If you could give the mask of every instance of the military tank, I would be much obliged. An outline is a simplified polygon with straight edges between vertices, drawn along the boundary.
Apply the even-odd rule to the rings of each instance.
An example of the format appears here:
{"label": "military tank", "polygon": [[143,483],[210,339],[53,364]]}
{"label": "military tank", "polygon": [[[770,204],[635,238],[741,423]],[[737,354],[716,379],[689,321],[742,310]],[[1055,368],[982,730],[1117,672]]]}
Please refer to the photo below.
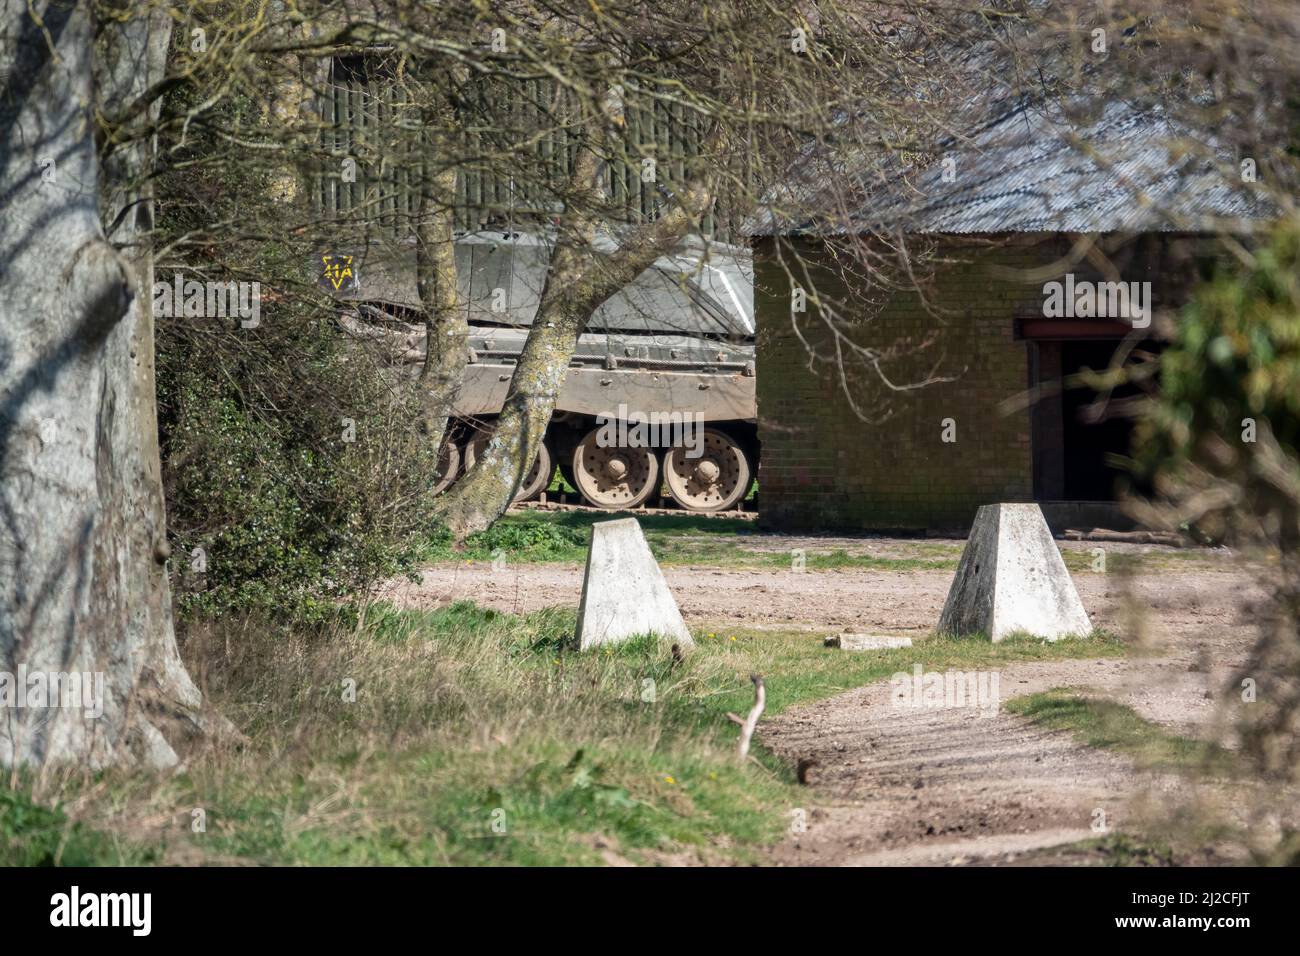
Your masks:
{"label": "military tank", "polygon": [[[690,236],[595,310],[577,345],[538,456],[517,495],[516,502],[537,498],[551,483],[556,467],[585,503],[601,509],[632,509],[666,493],[687,512],[714,512],[735,508],[749,492],[758,462],[752,260],[749,249]],[[470,359],[454,407],[454,420],[441,453],[437,491],[444,490],[467,472],[490,437],[530,326],[537,315],[552,246],[546,235],[490,230],[456,235],[455,250],[459,301],[470,326]],[[322,255],[323,281],[348,305],[340,319],[357,335],[395,340],[398,360],[414,367],[424,360],[413,242],[373,242],[358,251]]]}

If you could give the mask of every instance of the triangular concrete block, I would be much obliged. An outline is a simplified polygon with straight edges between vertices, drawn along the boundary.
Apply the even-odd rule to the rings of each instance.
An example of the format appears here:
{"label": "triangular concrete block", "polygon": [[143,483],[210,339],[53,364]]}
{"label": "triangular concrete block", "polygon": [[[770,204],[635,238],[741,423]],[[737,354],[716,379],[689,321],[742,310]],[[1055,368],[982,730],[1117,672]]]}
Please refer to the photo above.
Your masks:
{"label": "triangular concrete block", "polygon": [[636,518],[593,523],[576,631],[579,648],[583,650],[605,643],[616,643],[638,635],[657,634],[677,642],[683,649],[693,646],[693,641]]}
{"label": "triangular concrete block", "polygon": [[995,643],[1013,633],[1027,633],[1053,641],[1069,635],[1086,636],[1092,631],[1091,624],[1038,504],[1000,504],[982,506],[977,514],[939,621],[940,634],[987,633]]}

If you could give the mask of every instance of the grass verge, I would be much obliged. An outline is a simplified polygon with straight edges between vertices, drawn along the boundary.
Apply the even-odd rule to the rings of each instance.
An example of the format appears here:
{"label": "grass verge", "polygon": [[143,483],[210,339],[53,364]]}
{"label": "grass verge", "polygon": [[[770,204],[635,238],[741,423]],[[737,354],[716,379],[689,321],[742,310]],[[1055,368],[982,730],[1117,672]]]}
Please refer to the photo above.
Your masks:
{"label": "grass verge", "polygon": [[[799,552],[776,546],[787,539],[759,533],[748,519],[682,514],[637,515],[658,562],[668,565],[704,565],[731,568],[791,569],[800,557],[806,570],[862,569],[892,571],[956,570],[963,546],[961,542],[897,538],[883,539],[861,538],[861,547],[803,547]],[[471,537],[462,551],[454,550],[447,535],[432,540],[422,557],[429,562],[488,561],[499,555],[510,561],[530,563],[585,563],[590,525],[619,515],[592,511],[518,511],[506,515],[485,532]],[[1218,566],[1198,549],[1156,551],[1141,553],[1107,551],[1104,563],[1092,550],[1062,549],[1062,554],[1071,573],[1118,573],[1188,566],[1190,562]]]}
{"label": "grass verge", "polygon": [[753,699],[749,674],[764,674],[771,713],[912,668],[989,668],[1020,660],[1119,654],[1120,642],[1108,636],[1062,642],[925,638],[912,649],[856,654],[826,649],[809,634],[699,633],[698,647],[679,662],[653,638],[582,654],[567,649],[574,613],[559,608],[516,617],[463,603],[425,613],[375,606],[356,628],[295,634],[270,633],[251,623],[211,623],[188,631],[182,650],[209,699],[249,737],[245,747],[193,753],[180,774],[153,775],[123,770],[16,776],[0,801],[0,863],[506,864],[748,862],[781,836],[792,808],[807,805],[808,796],[782,763],[759,747],[758,759],[742,765],[734,759],[736,729],[724,715],[747,710]]}
{"label": "grass verge", "polygon": [[[499,556],[522,563],[585,563],[591,524],[617,516],[598,512],[541,512],[525,511],[508,514],[483,533],[471,536],[462,550],[455,550],[446,534],[431,541],[422,558],[430,562],[463,561],[487,561]],[[797,555],[789,549],[776,549],[745,519],[686,514],[637,516],[657,561],[667,565],[707,565],[711,567],[791,569]],[[961,547],[948,543],[918,541],[907,545],[898,556],[851,552],[845,549],[804,549],[801,553],[807,570],[862,568],[885,570],[955,570]]]}

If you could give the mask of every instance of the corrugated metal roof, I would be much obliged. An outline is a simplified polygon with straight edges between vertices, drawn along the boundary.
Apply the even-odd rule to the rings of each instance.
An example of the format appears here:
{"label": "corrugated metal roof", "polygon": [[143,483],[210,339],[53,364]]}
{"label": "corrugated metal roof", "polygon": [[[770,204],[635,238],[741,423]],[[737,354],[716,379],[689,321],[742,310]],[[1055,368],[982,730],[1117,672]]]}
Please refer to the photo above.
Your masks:
{"label": "corrugated metal roof", "polygon": [[[878,163],[868,171],[847,169],[844,159],[818,163],[806,155],[801,162],[820,181],[814,185],[808,172],[775,194],[770,206],[750,223],[750,236],[808,232],[825,235],[874,232],[966,234],[999,233],[1244,230],[1254,221],[1274,218],[1273,207],[1239,179],[1236,158],[1225,154],[1212,137],[1198,135],[1171,120],[1162,109],[1112,101],[1089,120],[1068,119],[1062,106],[1014,106],[963,141],[942,143],[930,165],[888,175]],[[857,173],[856,182],[830,183],[830,176]],[[953,159],[946,182],[944,156]]]}

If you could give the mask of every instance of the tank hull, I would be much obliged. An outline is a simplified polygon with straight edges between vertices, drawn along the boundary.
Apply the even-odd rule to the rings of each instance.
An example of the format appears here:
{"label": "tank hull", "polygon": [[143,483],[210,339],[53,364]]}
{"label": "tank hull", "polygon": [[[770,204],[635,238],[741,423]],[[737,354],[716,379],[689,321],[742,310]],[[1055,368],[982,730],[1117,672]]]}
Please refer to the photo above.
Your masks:
{"label": "tank hull", "polygon": [[[596,310],[579,340],[562,385],[538,464],[558,470],[586,503],[603,508],[634,507],[666,492],[685,509],[714,512],[738,506],[750,489],[757,468],[755,347],[749,250],[690,238]],[[541,300],[550,253],[543,237],[477,234],[457,240],[458,295],[470,324],[470,357],[454,406],[455,425],[448,434],[456,452],[444,457],[461,475],[470,468],[505,403],[516,363]],[[391,343],[396,361],[414,367],[424,360],[423,327],[393,321],[416,308],[412,249],[392,244],[351,254],[352,280],[334,292],[356,306],[343,320],[353,334]],[[649,438],[617,425],[670,419],[686,431],[651,431]],[[529,474],[520,497],[536,496],[546,489],[551,476]],[[626,446],[611,445],[610,436],[634,436]],[[449,487],[460,474],[443,475],[439,487]],[[383,316],[383,333],[367,317]]]}

